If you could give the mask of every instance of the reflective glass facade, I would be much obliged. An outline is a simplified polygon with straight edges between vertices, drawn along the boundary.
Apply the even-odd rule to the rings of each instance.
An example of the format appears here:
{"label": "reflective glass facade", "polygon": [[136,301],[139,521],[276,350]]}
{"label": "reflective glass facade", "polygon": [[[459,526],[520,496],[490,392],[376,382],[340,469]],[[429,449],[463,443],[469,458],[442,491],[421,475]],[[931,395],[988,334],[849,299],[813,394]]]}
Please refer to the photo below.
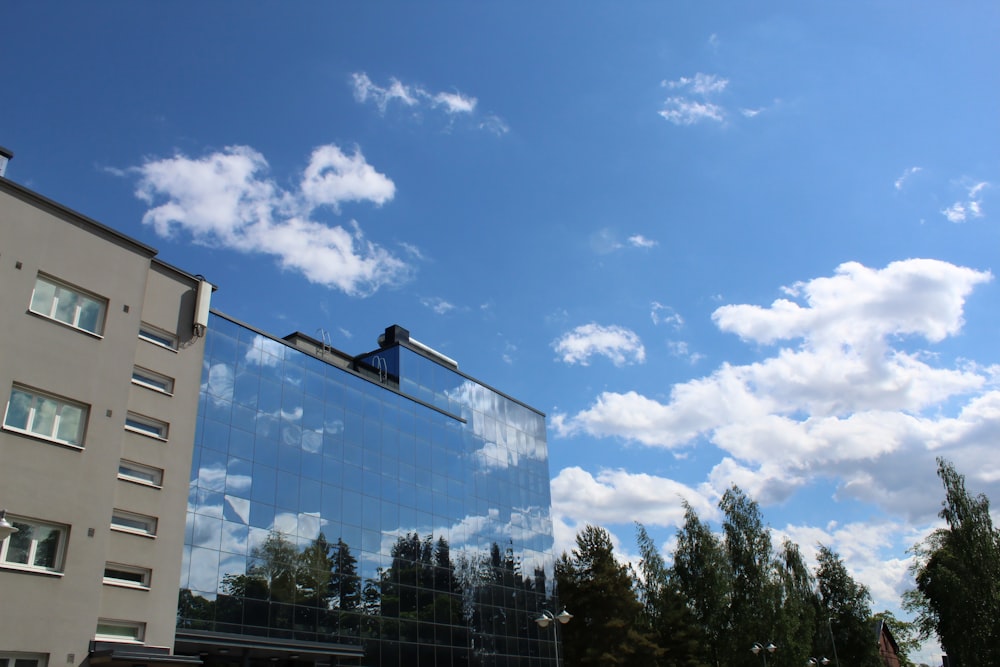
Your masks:
{"label": "reflective glass facade", "polygon": [[214,313],[208,329],[191,479],[177,632],[222,633],[288,643],[346,644],[365,648],[361,664],[387,666],[478,665],[555,667],[555,632],[534,623],[542,609],[554,609],[552,535],[544,415],[406,346],[394,343],[357,360],[354,373]]}

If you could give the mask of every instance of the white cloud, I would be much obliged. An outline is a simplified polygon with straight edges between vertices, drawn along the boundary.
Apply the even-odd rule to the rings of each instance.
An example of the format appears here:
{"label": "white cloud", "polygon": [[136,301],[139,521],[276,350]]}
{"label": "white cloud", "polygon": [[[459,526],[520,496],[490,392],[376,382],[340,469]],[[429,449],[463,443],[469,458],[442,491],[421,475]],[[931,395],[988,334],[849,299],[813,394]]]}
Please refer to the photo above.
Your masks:
{"label": "white cloud", "polygon": [[651,303],[651,310],[650,315],[654,325],[667,324],[676,330],[681,329],[684,325],[684,318],[672,308],[655,301]]}
{"label": "white cloud", "polygon": [[380,206],[393,198],[395,191],[394,183],[386,176],[377,172],[365,159],[358,149],[351,156],[345,155],[335,144],[317,147],[313,152],[309,164],[304,172],[301,184],[301,192],[310,206],[329,205],[335,208],[343,201],[369,201]]}
{"label": "white cloud", "polygon": [[[380,114],[385,114],[392,105],[398,104],[415,112],[438,109],[451,118],[462,116],[477,118],[478,98],[459,91],[446,91],[432,92],[418,85],[405,84],[395,77],[390,77],[388,85],[381,86],[373,82],[366,73],[356,72],[351,75],[350,80],[356,102],[363,103],[374,103]],[[487,113],[477,120],[474,126],[500,136],[507,133],[509,129],[504,120],[495,114]]]}
{"label": "white cloud", "polygon": [[380,206],[394,197],[394,182],[370,166],[357,148],[350,156],[333,144],[314,149],[297,191],[284,190],[266,175],[268,164],[260,153],[247,146],[232,146],[198,159],[182,156],[148,161],[132,171],[140,176],[135,195],[151,206],[142,219],[164,237],[174,236],[180,229],[189,233],[195,242],[249,253],[274,255],[281,267],[300,273],[309,280],[357,296],[371,294],[384,285],[397,283],[407,278],[411,269],[406,263],[382,247],[367,241],[357,223],[333,226],[311,219],[317,207],[327,206],[336,211],[342,202],[369,202]]}
{"label": "white cloud", "polygon": [[478,100],[474,97],[465,96],[460,93],[446,93],[442,92],[434,95],[432,99],[437,106],[443,107],[447,112],[452,114],[459,113],[471,113],[475,110]]}
{"label": "white cloud", "polygon": [[630,330],[619,326],[606,326],[590,323],[576,328],[554,341],[553,346],[564,363],[576,363],[586,366],[594,355],[605,356],[617,366],[634,363],[642,363],[645,359],[645,350],[638,336]]}
{"label": "white cloud", "polygon": [[686,341],[668,340],[666,343],[668,349],[673,356],[683,359],[692,364],[695,364],[705,358],[703,354],[692,352],[689,345]]}
{"label": "white cloud", "polygon": [[703,121],[724,122],[725,112],[721,106],[709,100],[710,97],[723,92],[730,81],[713,74],[706,74],[698,72],[694,77],[684,77],[674,80],[665,80],[660,84],[667,89],[682,91],[681,95],[673,95],[667,98],[658,114],[665,119],[677,125],[690,125]]}
{"label": "white cloud", "polygon": [[697,95],[704,96],[709,94],[723,91],[727,86],[730,81],[713,74],[706,74],[698,72],[694,77],[685,77],[672,81],[665,81],[661,84],[670,89],[686,89]]}
{"label": "white cloud", "polygon": [[934,356],[919,348],[920,343],[936,343],[961,331],[965,301],[974,287],[992,279],[990,274],[939,261],[914,259],[893,263],[878,271],[853,263],[842,264],[833,275],[799,283],[785,290],[790,299],[780,299],[768,307],[737,305],[719,307],[712,318],[720,329],[762,346],[790,340],[795,346],[781,347],[759,362],[743,365],[724,364],[709,375],[672,386],[665,402],[634,392],[602,392],[588,408],[571,415],[557,414],[550,420],[555,434],[622,438],[656,448],[688,447],[704,437],[728,454],[708,478],[717,490],[735,482],[766,503],[780,501],[820,474],[839,480],[838,495],[872,502],[888,511],[917,516],[933,515],[935,503],[926,501],[926,489],[933,484],[933,456],[943,453],[959,465],[966,460],[980,479],[1000,481],[1000,462],[985,454],[1000,435],[1000,391],[988,388],[996,384],[997,368],[971,366],[952,368],[931,365]]}
{"label": "white cloud", "polygon": [[[551,482],[554,522],[563,529],[564,546],[572,547],[572,538],[577,530],[587,524],[600,525],[618,524],[626,525],[638,522],[648,526],[675,527],[683,524],[684,510],[681,500],[686,500],[705,519],[717,517],[716,500],[708,488],[694,489],[674,480],[647,474],[634,474],[621,470],[602,470],[595,476],[578,467],[570,467],[562,470]],[[557,529],[557,552],[560,547]]]}
{"label": "white cloud", "polygon": [[721,122],[725,119],[722,107],[711,102],[694,100],[680,97],[670,97],[664,102],[664,106],[658,113],[663,118],[677,125],[691,125],[706,120]]}
{"label": "white cloud", "polygon": [[657,246],[659,242],[647,238],[639,234],[628,237],[628,241],[632,246],[642,248],[651,248]]}
{"label": "white cloud", "polygon": [[388,86],[383,88],[375,85],[365,73],[352,73],[351,78],[355,99],[359,102],[365,103],[370,99],[374,101],[382,113],[385,113],[388,104],[395,99],[406,106],[413,106],[419,103],[414,93],[396,78],[391,78]]}
{"label": "white cloud", "polygon": [[425,297],[420,300],[422,305],[431,309],[437,314],[442,315],[446,314],[456,309],[455,305],[439,297]]}
{"label": "white cloud", "polygon": [[894,182],[894,186],[896,190],[901,190],[908,178],[922,171],[922,168],[918,166],[914,166],[906,169]]}
{"label": "white cloud", "polygon": [[983,217],[982,205],[982,195],[984,190],[990,187],[990,183],[986,182],[977,182],[972,185],[967,187],[967,196],[961,200],[955,202],[950,206],[940,211],[951,223],[959,223],[964,222],[969,218],[979,218]]}

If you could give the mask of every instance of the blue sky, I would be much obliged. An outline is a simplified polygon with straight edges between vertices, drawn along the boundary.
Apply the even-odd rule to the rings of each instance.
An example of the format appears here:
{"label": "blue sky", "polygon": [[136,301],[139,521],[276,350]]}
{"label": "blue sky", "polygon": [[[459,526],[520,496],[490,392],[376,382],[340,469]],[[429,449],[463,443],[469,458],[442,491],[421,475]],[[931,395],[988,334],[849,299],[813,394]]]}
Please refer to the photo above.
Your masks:
{"label": "blue sky", "polygon": [[668,550],[686,498],[709,520],[720,492],[735,482],[759,499],[777,539],[787,534],[811,554],[819,541],[838,550],[881,607],[895,608],[908,583],[906,549],[933,526],[942,493],[934,474],[934,456],[946,456],[967,476],[970,488],[1000,498],[998,354],[1000,159],[999,6],[992,2],[738,3],[189,3],[5,3],[0,143],[16,151],[7,177],[159,248],[161,258],[217,283],[216,308],[275,334],[327,332],[334,346],[356,354],[374,347],[377,334],[394,322],[459,362],[462,370],[547,412],[556,531],[562,548],[587,521],[611,528],[626,558],[634,553],[633,520],[641,520]]}

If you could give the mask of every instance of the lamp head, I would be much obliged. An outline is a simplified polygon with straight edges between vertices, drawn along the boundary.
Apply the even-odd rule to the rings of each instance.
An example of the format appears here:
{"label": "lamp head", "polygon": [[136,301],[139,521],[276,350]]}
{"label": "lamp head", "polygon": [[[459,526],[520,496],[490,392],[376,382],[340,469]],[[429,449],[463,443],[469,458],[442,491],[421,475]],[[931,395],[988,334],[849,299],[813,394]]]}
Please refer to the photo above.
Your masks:
{"label": "lamp head", "polygon": [[555,617],[562,625],[568,623],[573,617],[573,615],[569,613],[565,608]]}
{"label": "lamp head", "polygon": [[0,509],[0,541],[4,540],[11,535],[19,532],[17,528],[8,521],[6,517],[6,509]]}

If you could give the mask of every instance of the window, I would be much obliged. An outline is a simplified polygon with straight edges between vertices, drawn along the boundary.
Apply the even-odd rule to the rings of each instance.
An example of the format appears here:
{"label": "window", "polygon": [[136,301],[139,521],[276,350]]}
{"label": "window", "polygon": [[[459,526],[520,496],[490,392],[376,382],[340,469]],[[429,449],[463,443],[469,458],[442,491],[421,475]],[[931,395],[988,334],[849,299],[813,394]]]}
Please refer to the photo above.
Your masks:
{"label": "window", "polygon": [[22,386],[13,385],[4,421],[4,428],[18,431],[61,443],[81,447],[88,409],[84,406],[52,395],[45,394]]}
{"label": "window", "polygon": [[45,667],[47,663],[47,656],[43,654],[19,653],[4,652],[0,654],[0,667]]}
{"label": "window", "polygon": [[144,368],[136,366],[133,370],[132,379],[132,383],[156,391],[166,394],[172,394],[174,385],[174,379],[169,377]]}
{"label": "window", "polygon": [[142,643],[144,638],[145,624],[137,622],[105,619],[99,619],[95,635],[95,640]]}
{"label": "window", "polygon": [[163,347],[176,351],[177,347],[177,339],[176,335],[145,323],[142,323],[139,331],[139,338]]}
{"label": "window", "polygon": [[98,335],[102,334],[107,301],[103,299],[40,274],[37,278],[29,309],[36,314],[61,322],[75,328]]}
{"label": "window", "polygon": [[103,580],[103,584],[126,587],[144,589],[148,590],[151,576],[151,569],[113,563],[106,563]]}
{"label": "window", "polygon": [[63,565],[63,554],[69,527],[41,522],[31,519],[6,516],[18,532],[12,534],[0,544],[0,566],[20,569],[50,572],[61,572]]}
{"label": "window", "polygon": [[125,427],[128,430],[140,433],[151,437],[166,440],[168,432],[168,424],[164,422],[130,412],[126,414]]}
{"label": "window", "polygon": [[163,470],[161,469],[122,459],[119,464],[118,473],[118,478],[127,481],[157,487],[162,486]]}
{"label": "window", "polygon": [[148,536],[155,536],[157,527],[157,518],[115,509],[113,512],[111,522],[111,529],[140,534]]}

